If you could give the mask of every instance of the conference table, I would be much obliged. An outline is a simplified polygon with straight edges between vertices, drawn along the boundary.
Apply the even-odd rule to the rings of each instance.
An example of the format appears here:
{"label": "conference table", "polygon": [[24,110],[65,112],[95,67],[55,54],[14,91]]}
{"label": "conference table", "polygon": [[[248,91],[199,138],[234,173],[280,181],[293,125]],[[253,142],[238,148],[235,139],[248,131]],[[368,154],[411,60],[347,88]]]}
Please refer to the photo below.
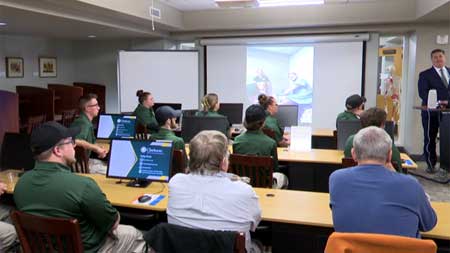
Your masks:
{"label": "conference table", "polygon": [[[278,158],[280,165],[287,165],[285,166],[281,166],[281,171],[287,175],[289,179],[289,189],[294,190],[298,190],[320,192],[329,192],[328,185],[328,179],[332,172],[342,168],[342,159],[344,156],[343,150],[329,149],[312,149],[308,151],[297,151],[286,148],[279,147],[277,150]],[[404,162],[401,166],[408,170],[413,170],[417,169],[417,165],[406,153],[402,153],[401,157]],[[109,143],[106,141],[101,141],[100,144],[109,151]],[[189,145],[186,143],[186,151],[189,155]],[[232,149],[230,145],[230,153]]]}
{"label": "conference table", "polygon": [[[261,188],[253,188],[259,198],[263,221],[271,223],[272,229],[272,252],[323,252],[326,240],[333,231],[332,215],[329,206],[329,194],[325,193]],[[129,209],[146,210],[153,212],[166,212],[168,200],[168,188],[166,183],[154,182],[145,188],[126,187],[125,183],[117,184],[117,179],[107,178],[103,175],[95,174],[79,174],[94,179],[105,194],[108,200],[115,206]],[[438,223],[432,231],[422,233],[423,237],[433,239],[441,246],[450,245],[450,203],[440,202],[431,202],[438,217]],[[18,171],[12,170],[0,171],[0,180],[7,184],[7,193],[12,194],[18,178]],[[164,195],[163,199],[154,205],[132,203],[142,194],[153,194]]]}

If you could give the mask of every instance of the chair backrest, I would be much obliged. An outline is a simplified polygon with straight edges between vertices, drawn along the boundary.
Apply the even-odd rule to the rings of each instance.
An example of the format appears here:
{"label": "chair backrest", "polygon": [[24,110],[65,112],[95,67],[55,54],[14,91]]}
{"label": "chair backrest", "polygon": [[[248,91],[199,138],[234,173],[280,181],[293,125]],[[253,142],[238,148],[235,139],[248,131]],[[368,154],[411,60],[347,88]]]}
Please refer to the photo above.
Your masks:
{"label": "chair backrest", "polygon": [[275,131],[273,129],[267,128],[263,127],[265,128],[262,128],[263,133],[274,140],[275,140]]}
{"label": "chair backrest", "polygon": [[385,128],[384,128],[387,133],[388,133],[392,140],[392,141],[396,140],[394,138],[395,122],[393,121],[386,121],[385,124]]}
{"label": "chair backrest", "polygon": [[433,240],[425,240],[407,237],[392,235],[377,234],[357,233],[342,233],[334,232],[329,236],[325,250],[325,253],[386,253],[390,252],[401,253],[435,253],[437,250],[437,246]]}
{"label": "chair backrest", "polygon": [[30,116],[28,119],[27,124],[27,134],[31,134],[32,130],[45,122],[46,122],[46,115],[43,114],[43,115]]}
{"label": "chair backrest", "polygon": [[30,135],[23,133],[14,133],[6,132],[3,141],[1,149],[1,153],[0,166],[3,169],[19,169],[30,170],[34,168],[35,162],[30,146]]}
{"label": "chair backrest", "polygon": [[62,118],[61,123],[66,127],[70,127],[70,126],[73,122],[75,118],[76,114],[76,109],[73,109],[69,110],[63,110],[62,113]]}
{"label": "chair backrest", "polygon": [[352,135],[357,133],[361,128],[361,122],[358,120],[342,120],[337,122],[337,149],[340,150],[344,150],[345,146],[345,142],[347,141],[348,137]]}
{"label": "chair backrest", "polygon": [[86,149],[80,146],[76,146],[75,149],[75,155],[76,161],[73,165],[72,163],[72,171],[78,173],[88,174],[90,173],[89,166],[89,157],[88,157]]}
{"label": "chair backrest", "polygon": [[[245,243],[245,233],[241,232],[198,229],[190,228],[172,224],[164,223],[160,223],[144,234],[144,239],[149,246],[156,252],[165,252],[168,248],[175,253],[188,251],[189,252],[217,252],[215,251],[223,252],[244,253],[246,252]],[[179,239],[189,237],[189,240],[185,239]],[[202,240],[197,242],[196,240]]]}
{"label": "chair backrest", "polygon": [[80,228],[77,220],[73,219],[51,218],[32,215],[17,211],[12,211],[11,217],[19,238],[24,253],[55,252],[68,252],[79,253],[83,252],[83,246],[81,238]]}
{"label": "chair backrest", "polygon": [[357,163],[353,158],[343,157],[342,160],[342,168],[346,168],[356,166],[357,164]]}
{"label": "chair backrest", "polygon": [[254,187],[271,188],[273,184],[273,180],[272,176],[274,167],[274,162],[272,157],[265,156],[245,155],[235,154],[231,154],[229,158],[229,172],[238,175],[238,176],[249,177],[251,181],[251,185]]}
{"label": "chair backrest", "polygon": [[136,139],[141,140],[147,140],[149,139],[148,134],[148,130],[146,126],[138,123],[136,123],[136,128],[135,135]]}
{"label": "chair backrest", "polygon": [[176,149],[173,150],[172,162],[172,166],[171,177],[178,173],[186,173],[186,169],[187,165],[186,166],[184,151]]}

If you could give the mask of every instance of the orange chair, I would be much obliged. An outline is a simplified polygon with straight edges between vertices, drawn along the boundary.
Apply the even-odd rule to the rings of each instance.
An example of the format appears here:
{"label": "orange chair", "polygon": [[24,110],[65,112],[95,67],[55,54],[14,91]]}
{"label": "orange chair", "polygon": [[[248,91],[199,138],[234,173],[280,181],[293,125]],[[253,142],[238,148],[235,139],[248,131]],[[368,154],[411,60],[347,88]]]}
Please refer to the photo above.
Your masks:
{"label": "orange chair", "polygon": [[334,232],[328,239],[327,244],[325,249],[325,253],[436,253],[437,247],[433,240],[425,240],[407,237],[392,235],[361,233],[345,233]]}

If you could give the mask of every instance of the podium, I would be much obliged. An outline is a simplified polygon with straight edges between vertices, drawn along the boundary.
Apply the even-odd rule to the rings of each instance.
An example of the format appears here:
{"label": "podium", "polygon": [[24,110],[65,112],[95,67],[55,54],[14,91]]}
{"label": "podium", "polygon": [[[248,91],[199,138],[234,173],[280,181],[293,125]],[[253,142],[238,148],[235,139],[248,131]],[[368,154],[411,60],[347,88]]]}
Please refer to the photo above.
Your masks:
{"label": "podium", "polygon": [[447,109],[427,108],[416,106],[413,108],[423,111],[436,112],[440,112],[439,136],[439,141],[440,155],[439,157],[440,167],[450,172],[450,109],[446,108]]}

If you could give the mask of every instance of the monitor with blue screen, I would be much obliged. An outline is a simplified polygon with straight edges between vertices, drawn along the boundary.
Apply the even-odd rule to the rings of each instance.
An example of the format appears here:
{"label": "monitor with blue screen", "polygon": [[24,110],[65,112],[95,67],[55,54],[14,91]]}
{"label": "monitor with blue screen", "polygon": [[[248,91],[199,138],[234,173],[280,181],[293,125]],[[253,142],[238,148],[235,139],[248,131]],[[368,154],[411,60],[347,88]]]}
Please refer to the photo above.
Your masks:
{"label": "monitor with blue screen", "polygon": [[133,179],[134,181],[130,182],[128,186],[144,186],[149,183],[147,182],[156,181],[168,182],[172,163],[173,146],[171,141],[128,140],[121,140],[115,139],[111,141],[110,157],[107,172],[107,177],[123,179]]}
{"label": "monitor with blue screen", "polygon": [[99,117],[99,121],[97,131],[97,139],[134,139],[135,135],[136,116],[129,115],[113,114],[101,114]]}

